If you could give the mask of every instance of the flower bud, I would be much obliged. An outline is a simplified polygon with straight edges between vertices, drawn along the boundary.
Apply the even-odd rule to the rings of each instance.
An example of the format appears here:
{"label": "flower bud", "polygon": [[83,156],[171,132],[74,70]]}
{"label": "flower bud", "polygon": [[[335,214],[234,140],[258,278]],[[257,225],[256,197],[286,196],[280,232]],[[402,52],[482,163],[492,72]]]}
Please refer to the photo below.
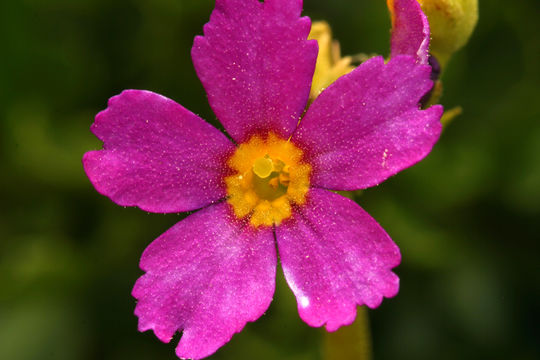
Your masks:
{"label": "flower bud", "polygon": [[436,56],[443,68],[452,54],[466,44],[476,25],[478,18],[478,0],[417,0],[421,5],[422,9],[428,18],[431,32],[431,53]]}
{"label": "flower bud", "polygon": [[309,35],[309,39],[318,40],[319,50],[310,95],[310,100],[313,101],[324,89],[335,81],[340,77],[348,73],[355,68],[351,64],[352,60],[351,56],[341,57],[339,42],[333,39],[331,29],[328,23],[321,21],[317,21],[312,24],[311,31]]}

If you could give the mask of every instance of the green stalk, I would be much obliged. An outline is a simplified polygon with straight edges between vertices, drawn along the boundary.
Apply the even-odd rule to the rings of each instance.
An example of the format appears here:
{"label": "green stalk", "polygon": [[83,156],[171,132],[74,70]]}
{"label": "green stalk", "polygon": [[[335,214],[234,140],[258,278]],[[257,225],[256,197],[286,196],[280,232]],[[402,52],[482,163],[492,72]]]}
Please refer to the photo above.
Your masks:
{"label": "green stalk", "polygon": [[371,360],[372,356],[371,337],[369,323],[368,312],[366,306],[358,307],[356,320],[349,326],[345,326],[334,332],[325,332],[323,343],[323,360]]}

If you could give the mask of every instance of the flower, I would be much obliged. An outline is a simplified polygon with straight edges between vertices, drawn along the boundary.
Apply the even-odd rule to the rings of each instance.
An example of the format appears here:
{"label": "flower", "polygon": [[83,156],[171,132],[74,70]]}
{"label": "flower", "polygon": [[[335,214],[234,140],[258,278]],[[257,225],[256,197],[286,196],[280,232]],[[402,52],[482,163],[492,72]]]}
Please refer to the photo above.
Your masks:
{"label": "flower", "polygon": [[391,57],[404,54],[415,56],[418,62],[424,64],[428,64],[429,58],[430,29],[428,19],[422,11],[420,5],[414,0],[387,0],[387,6],[390,12],[392,25],[391,36]]}
{"label": "flower", "polygon": [[478,0],[417,0],[421,5],[430,22],[432,42],[431,52],[440,62],[444,67],[454,53],[467,43],[478,21]]}
{"label": "flower", "polygon": [[[447,64],[453,53],[465,45],[476,25],[478,18],[478,0],[387,0],[387,4],[392,20],[392,37],[391,42],[392,54],[413,54],[415,48],[419,50],[419,60],[432,66],[432,79],[434,83],[433,89],[420,101],[423,106],[428,106],[439,102],[443,92],[443,86],[440,77],[442,70]],[[458,106],[445,111],[441,119],[443,126],[447,126],[455,117],[461,115],[462,109]],[[418,5],[411,3],[416,1],[419,3],[422,10],[418,11]]]}
{"label": "flower", "polygon": [[[429,58],[430,30],[428,20],[416,0],[386,0],[392,21],[391,52],[391,57],[399,55],[412,55],[420,64],[428,64]],[[313,24],[309,37],[318,41],[319,47],[319,52],[310,95],[311,99],[315,98],[327,87],[340,77],[350,72],[356,67],[351,64],[356,60],[362,62],[369,59],[368,55],[360,54],[353,57],[349,56],[341,57],[339,42],[332,39],[332,33],[329,24],[323,21],[318,21]]]}
{"label": "flower", "polygon": [[168,343],[177,331],[184,332],[176,349],[178,357],[200,359],[213,353],[249,322],[258,319],[270,305],[274,291],[277,260],[276,244],[287,283],[297,298],[299,315],[309,326],[325,326],[330,332],[354,321],[357,305],[378,306],[383,298],[396,295],[400,279],[390,270],[400,263],[400,251],[377,222],[356,203],[328,190],[354,190],[373,186],[427,156],[440,134],[441,106],[419,110],[419,100],[432,86],[429,66],[418,64],[414,56],[397,55],[387,63],[380,57],[370,59],[326,89],[306,110],[317,54],[317,42],[306,39],[310,30],[310,18],[300,17],[302,0],[218,0],[202,36],[195,37],[192,54],[195,69],[206,90],[210,105],[232,140],[196,115],[171,100],[149,91],[127,90],[109,100],[108,108],[97,115],[91,131],[104,143],[102,150],[86,152],[82,162],[95,189],[121,206],[136,206],[149,212],[170,213],[198,210],[176,224],[148,246],[139,263],[145,274],[138,279],[133,290],[140,331],[152,329],[159,339]]}

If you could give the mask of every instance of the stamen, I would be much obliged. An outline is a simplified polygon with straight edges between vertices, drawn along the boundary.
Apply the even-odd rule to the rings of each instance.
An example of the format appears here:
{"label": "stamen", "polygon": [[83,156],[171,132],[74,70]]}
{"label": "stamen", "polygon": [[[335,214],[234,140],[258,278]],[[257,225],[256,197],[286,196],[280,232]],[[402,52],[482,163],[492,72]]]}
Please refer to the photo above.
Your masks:
{"label": "stamen", "polygon": [[253,171],[256,175],[262,179],[264,179],[270,176],[270,174],[274,171],[273,167],[273,163],[272,159],[267,156],[258,159],[254,161],[253,167]]}

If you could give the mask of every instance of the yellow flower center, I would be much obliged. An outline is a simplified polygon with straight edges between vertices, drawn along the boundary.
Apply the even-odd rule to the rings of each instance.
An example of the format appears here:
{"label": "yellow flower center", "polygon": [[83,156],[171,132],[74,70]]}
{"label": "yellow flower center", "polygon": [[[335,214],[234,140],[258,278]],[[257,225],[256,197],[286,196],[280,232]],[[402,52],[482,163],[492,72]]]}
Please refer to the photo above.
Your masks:
{"label": "yellow flower center", "polygon": [[249,216],[250,223],[255,227],[277,225],[291,216],[292,205],[301,205],[305,203],[305,196],[309,188],[310,165],[302,162],[303,152],[289,141],[282,139],[270,132],[266,139],[257,135],[253,136],[249,141],[240,145],[228,161],[228,166],[235,171],[234,175],[225,178],[227,188],[228,202],[233,208],[235,215],[241,219]]}

